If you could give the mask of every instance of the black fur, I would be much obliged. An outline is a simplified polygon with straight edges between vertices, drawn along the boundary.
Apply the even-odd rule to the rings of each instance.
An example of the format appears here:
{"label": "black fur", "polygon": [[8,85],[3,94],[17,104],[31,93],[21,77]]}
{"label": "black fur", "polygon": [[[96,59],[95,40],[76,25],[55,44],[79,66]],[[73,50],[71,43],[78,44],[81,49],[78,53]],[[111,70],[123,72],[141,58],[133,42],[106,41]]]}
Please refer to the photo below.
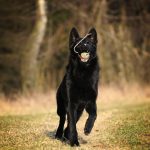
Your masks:
{"label": "black fur", "polygon": [[[96,52],[97,38],[97,34],[95,29],[93,28],[89,31],[90,35],[79,44],[76,48],[77,53],[75,53],[73,49],[76,43],[81,39],[76,29],[74,28],[73,28],[70,33],[70,37],[69,42],[70,53],[69,62],[67,68],[66,73],[58,89],[57,94],[57,114],[59,115],[60,119],[58,128],[55,137],[59,139],[61,139],[64,133],[64,137],[70,141],[70,145],[72,146],[76,145],[79,146],[78,138],[78,134],[76,128],[76,124],[82,114],[83,110],[85,109],[89,115],[89,116],[85,124],[84,132],[87,136],[90,133],[93,127],[95,120],[97,116],[96,100],[98,92],[99,67],[98,60]],[[79,55],[83,52],[86,52],[84,51],[89,51],[90,55],[90,59],[86,62],[82,62]],[[64,125],[66,118],[66,114],[67,116],[68,124],[65,130],[64,129]]]}

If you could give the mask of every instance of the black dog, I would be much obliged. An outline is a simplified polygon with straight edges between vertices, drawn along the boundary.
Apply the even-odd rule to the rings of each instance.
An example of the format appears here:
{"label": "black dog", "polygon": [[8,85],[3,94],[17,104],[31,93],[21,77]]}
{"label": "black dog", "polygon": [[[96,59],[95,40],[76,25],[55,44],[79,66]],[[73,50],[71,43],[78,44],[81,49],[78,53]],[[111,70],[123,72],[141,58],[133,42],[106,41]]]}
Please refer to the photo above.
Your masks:
{"label": "black dog", "polygon": [[67,114],[68,124],[64,132],[64,137],[70,141],[70,145],[72,146],[76,145],[79,146],[78,138],[78,134],[76,128],[76,124],[82,114],[83,111],[85,107],[85,109],[89,115],[85,125],[84,132],[87,136],[91,131],[92,129],[97,115],[96,100],[98,92],[99,67],[98,60],[96,52],[97,39],[97,35],[96,31],[93,27],[89,32],[84,38],[80,38],[79,34],[75,28],[73,28],[70,33],[69,45],[70,51],[69,63],[67,67],[67,70],[62,82],[59,87],[57,93],[57,113],[60,117],[59,125],[55,136],[56,138],[61,139],[63,134],[64,125],[66,117],[66,113]]}

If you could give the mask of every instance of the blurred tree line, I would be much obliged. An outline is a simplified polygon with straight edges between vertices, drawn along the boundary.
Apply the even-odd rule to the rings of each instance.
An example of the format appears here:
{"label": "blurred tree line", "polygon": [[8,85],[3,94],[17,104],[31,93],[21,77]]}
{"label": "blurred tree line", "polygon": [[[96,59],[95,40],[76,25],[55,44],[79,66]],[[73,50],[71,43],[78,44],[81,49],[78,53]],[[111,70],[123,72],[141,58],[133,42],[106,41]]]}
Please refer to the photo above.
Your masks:
{"label": "blurred tree line", "polygon": [[6,95],[19,92],[24,93],[39,91],[47,91],[51,88],[56,88],[63,76],[68,59],[69,50],[68,49],[68,38],[70,29],[74,26],[78,28],[83,37],[89,29],[89,28],[94,26],[97,30],[99,43],[98,44],[98,52],[102,69],[101,74],[101,84],[111,84],[122,85],[128,83],[150,84],[150,0],[83,0],[82,1],[76,0],[69,0],[71,1],[63,0],[60,1],[56,0],[29,0],[31,1],[23,0],[0,0],[0,79],[0,91],[6,94]]}

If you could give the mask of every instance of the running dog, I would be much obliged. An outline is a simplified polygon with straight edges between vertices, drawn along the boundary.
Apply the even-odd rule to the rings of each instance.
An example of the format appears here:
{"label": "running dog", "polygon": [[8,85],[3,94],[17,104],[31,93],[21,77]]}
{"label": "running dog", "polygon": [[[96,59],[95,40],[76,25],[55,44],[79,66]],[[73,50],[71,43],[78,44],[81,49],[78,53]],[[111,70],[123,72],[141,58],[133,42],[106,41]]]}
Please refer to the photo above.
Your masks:
{"label": "running dog", "polygon": [[[99,67],[98,58],[96,50],[97,48],[97,34],[96,29],[92,28],[85,37],[81,38],[78,33],[78,31],[74,28],[71,29],[69,40],[69,47],[70,51],[69,62],[67,66],[66,72],[64,77],[57,91],[57,96],[56,94],[57,102],[57,114],[59,115],[60,119],[58,128],[55,136],[57,139],[61,139],[63,137],[69,140],[71,146],[79,146],[77,129],[76,128],[76,124],[82,114],[84,108],[89,115],[87,121],[86,120],[84,131],[85,135],[88,135],[91,131],[92,129],[97,116],[97,111],[96,100],[98,93]],[[66,118],[67,115],[67,119],[68,123],[67,126],[64,131],[64,125]]]}

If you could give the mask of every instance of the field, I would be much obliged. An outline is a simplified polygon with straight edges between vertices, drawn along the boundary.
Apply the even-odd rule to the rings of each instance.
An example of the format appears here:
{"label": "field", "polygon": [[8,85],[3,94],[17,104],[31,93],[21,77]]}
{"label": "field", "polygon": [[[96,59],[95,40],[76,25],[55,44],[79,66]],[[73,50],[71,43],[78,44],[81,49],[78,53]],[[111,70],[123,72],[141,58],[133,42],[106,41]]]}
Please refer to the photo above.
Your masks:
{"label": "field", "polygon": [[88,136],[84,135],[83,130],[87,115],[84,111],[84,113],[77,125],[79,137],[80,147],[70,147],[67,143],[54,139],[54,135],[58,124],[58,117],[56,114],[55,91],[51,91],[48,95],[37,95],[32,97],[19,97],[16,101],[2,100],[5,98],[1,98],[0,103],[0,150],[20,150],[24,149],[25,150],[32,149],[65,150],[77,149],[80,150],[108,150],[121,150],[119,149],[128,150],[132,149],[139,150],[146,150],[150,149],[150,100],[149,89],[147,92],[143,92],[142,89],[136,88],[138,89],[123,90],[116,88],[110,89],[112,88],[102,88],[100,95],[97,100],[98,110],[98,116],[91,134]]}

